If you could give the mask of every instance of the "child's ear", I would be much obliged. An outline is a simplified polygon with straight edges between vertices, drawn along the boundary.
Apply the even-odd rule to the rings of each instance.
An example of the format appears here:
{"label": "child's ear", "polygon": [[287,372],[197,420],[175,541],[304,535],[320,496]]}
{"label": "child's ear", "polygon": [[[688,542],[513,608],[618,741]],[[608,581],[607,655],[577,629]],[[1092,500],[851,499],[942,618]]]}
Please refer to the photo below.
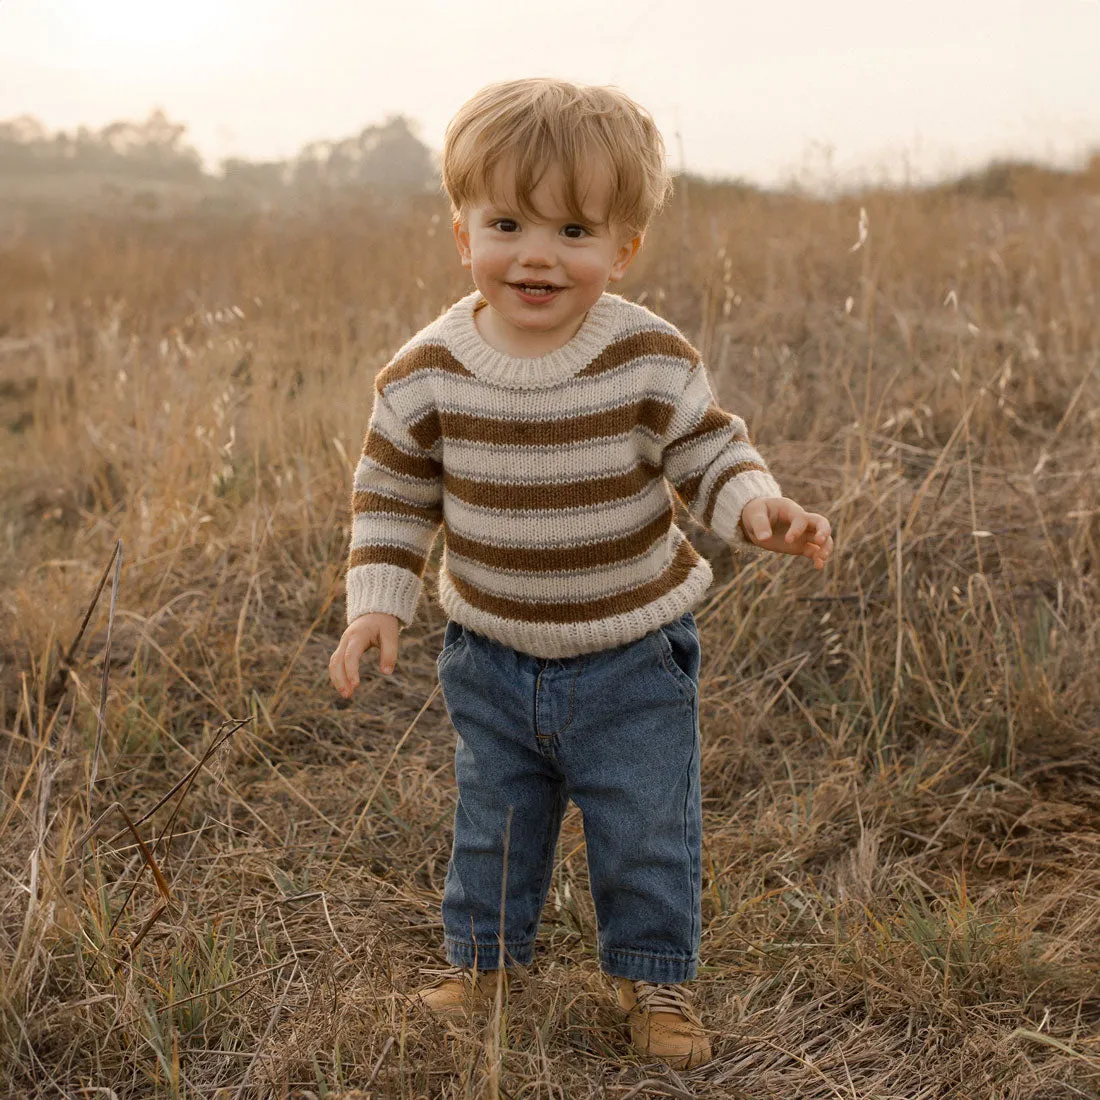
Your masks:
{"label": "child's ear", "polygon": [[643,243],[644,234],[638,234],[621,243],[616,253],[609,277],[611,281],[618,281],[622,279],[629,265],[632,261]]}
{"label": "child's ear", "polygon": [[471,267],[469,233],[462,215],[454,215],[452,224],[453,232],[463,267]]}

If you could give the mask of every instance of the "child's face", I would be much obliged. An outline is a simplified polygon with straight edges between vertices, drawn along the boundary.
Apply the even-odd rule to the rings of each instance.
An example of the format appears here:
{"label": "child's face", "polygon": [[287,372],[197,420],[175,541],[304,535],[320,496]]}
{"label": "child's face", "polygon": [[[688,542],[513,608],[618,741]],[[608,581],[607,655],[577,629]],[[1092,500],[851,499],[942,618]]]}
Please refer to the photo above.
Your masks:
{"label": "child's face", "polygon": [[[489,305],[483,331],[499,349],[517,356],[543,355],[568,341],[611,281],[620,280],[641,244],[641,236],[631,236],[605,223],[611,184],[605,171],[590,171],[582,207],[587,219],[579,223],[567,213],[562,195],[562,173],[555,168],[544,175],[530,198],[541,218],[526,219],[512,199],[493,202],[486,196],[454,220],[454,232],[463,266],[469,268],[476,286]],[[514,196],[512,167],[504,165],[497,177],[496,195]],[[521,284],[547,284],[554,289],[541,292],[522,290]]]}

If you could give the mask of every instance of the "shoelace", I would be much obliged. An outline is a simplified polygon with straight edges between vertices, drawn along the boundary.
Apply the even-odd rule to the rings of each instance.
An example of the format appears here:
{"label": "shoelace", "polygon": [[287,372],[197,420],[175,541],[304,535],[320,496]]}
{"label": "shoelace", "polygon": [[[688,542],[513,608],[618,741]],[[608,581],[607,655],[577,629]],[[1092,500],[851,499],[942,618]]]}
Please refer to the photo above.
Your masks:
{"label": "shoelace", "polygon": [[678,1013],[694,1024],[703,1027],[702,1022],[690,1004],[692,993],[677,984],[666,984],[652,983],[638,979],[634,984],[638,1007],[646,1012],[671,1011]]}
{"label": "shoelace", "polygon": [[464,980],[469,981],[471,977],[471,969],[460,966],[448,966],[444,968],[420,967],[419,972],[434,979],[430,984],[439,985],[449,980]]}
{"label": "shoelace", "polygon": [[[418,968],[419,972],[427,976],[433,977],[432,985],[438,985],[450,980],[459,980],[467,982],[473,982],[474,972],[472,968],[460,966],[449,966],[441,968],[423,966]],[[480,972],[484,974],[490,972]]]}

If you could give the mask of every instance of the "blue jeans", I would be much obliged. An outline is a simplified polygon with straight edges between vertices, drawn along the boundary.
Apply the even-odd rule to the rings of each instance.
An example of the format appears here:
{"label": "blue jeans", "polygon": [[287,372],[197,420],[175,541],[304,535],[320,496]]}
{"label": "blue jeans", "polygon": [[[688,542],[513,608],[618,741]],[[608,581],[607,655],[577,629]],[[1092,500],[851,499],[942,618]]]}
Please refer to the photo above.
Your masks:
{"label": "blue jeans", "polygon": [[570,797],[582,812],[601,968],[608,974],[663,983],[683,982],[696,976],[701,928],[701,816],[698,705],[699,641],[694,615],[690,612],[629,644],[568,658],[541,658],[515,650],[449,620],[437,666],[443,699],[458,736],[454,766],[458,790],[452,854],[445,880],[442,908],[445,952],[449,963],[487,969],[498,967],[502,898],[505,965],[529,964],[551,877],[560,823]]}

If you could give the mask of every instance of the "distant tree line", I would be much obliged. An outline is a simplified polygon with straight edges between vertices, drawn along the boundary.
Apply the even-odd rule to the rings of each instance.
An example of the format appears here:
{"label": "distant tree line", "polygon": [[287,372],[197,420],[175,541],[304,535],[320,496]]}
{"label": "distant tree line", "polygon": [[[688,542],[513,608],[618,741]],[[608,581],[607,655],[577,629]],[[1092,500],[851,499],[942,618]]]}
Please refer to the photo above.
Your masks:
{"label": "distant tree line", "polygon": [[168,180],[195,181],[203,177],[202,161],[197,152],[182,142],[187,127],[169,121],[162,111],[157,110],[143,123],[121,121],[112,123],[97,131],[82,126],[73,135],[65,132],[50,133],[37,119],[27,116],[0,123],[0,175],[38,176],[92,172],[141,180]]}
{"label": "distant tree line", "polygon": [[224,159],[219,175],[206,174],[199,153],[185,141],[186,125],[170,121],[158,108],[143,122],[117,121],[97,130],[81,126],[75,133],[52,132],[30,115],[0,123],[0,179],[91,174],[120,183],[223,183],[234,188],[269,194],[289,190],[343,190],[359,188],[392,191],[422,190],[438,186],[438,169],[435,154],[418,138],[414,121],[396,114],[348,139],[309,142],[296,157],[283,161],[256,162],[240,158]]}
{"label": "distant tree line", "polygon": [[[282,195],[361,191],[403,193],[438,189],[439,158],[419,139],[415,122],[400,114],[392,115],[348,138],[310,142],[292,159],[260,162],[235,157],[222,160],[219,173],[207,174],[200,155],[185,139],[188,127],[171,120],[158,108],[144,122],[116,121],[97,130],[82,126],[73,133],[52,132],[30,115],[0,122],[0,197],[5,182],[59,180],[64,191],[65,177],[114,189],[141,189],[157,184],[202,184],[205,188],[262,201]],[[1078,189],[1083,183],[1089,190],[1100,190],[1100,152],[1094,152],[1083,171],[1073,172],[1022,162],[993,162],[986,167],[931,187],[987,198],[1059,193]]]}

